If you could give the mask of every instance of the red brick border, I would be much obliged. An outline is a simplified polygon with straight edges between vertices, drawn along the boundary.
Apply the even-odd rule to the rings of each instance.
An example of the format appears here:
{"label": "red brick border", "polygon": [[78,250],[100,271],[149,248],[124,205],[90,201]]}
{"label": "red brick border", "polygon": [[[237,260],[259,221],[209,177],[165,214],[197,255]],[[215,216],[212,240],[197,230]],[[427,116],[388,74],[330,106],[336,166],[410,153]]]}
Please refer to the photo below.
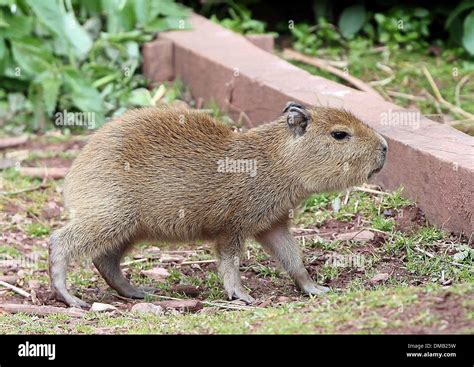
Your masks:
{"label": "red brick border", "polygon": [[321,105],[341,107],[351,111],[368,124],[385,136],[389,144],[387,164],[374,180],[389,191],[403,185],[405,195],[417,201],[431,222],[451,231],[471,234],[474,228],[474,139],[448,126],[417,116],[409,124],[403,125],[397,119],[408,115],[409,111],[374,96],[313,75],[256,46],[244,37],[223,28],[197,15],[192,15],[190,19],[193,29],[189,31],[177,31],[162,33],[157,40],[144,46],[144,73],[155,81],[168,80],[178,75],[191,89],[194,96],[207,100],[214,99],[222,108],[226,109],[235,117],[244,117],[249,127],[274,119],[279,115],[286,102],[291,100],[311,105]]}

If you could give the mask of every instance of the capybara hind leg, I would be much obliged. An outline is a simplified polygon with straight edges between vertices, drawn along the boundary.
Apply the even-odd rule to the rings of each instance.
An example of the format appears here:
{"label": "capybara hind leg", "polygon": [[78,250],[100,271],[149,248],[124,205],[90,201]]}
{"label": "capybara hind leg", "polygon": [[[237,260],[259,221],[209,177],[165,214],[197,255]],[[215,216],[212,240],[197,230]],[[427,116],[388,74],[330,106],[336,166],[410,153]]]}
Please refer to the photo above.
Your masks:
{"label": "capybara hind leg", "polygon": [[67,290],[66,285],[66,279],[67,269],[71,255],[71,243],[68,243],[67,234],[68,228],[66,227],[52,234],[50,239],[49,256],[49,270],[51,289],[55,298],[71,307],[86,308],[90,306],[87,303],[76,297],[71,295]]}
{"label": "capybara hind leg", "polygon": [[99,256],[93,259],[93,262],[97,269],[108,285],[117,291],[122,296],[130,298],[136,298],[143,299],[148,291],[152,289],[138,288],[133,287],[123,274],[120,268],[120,261],[123,256],[126,246],[119,249],[115,249],[108,253]]}

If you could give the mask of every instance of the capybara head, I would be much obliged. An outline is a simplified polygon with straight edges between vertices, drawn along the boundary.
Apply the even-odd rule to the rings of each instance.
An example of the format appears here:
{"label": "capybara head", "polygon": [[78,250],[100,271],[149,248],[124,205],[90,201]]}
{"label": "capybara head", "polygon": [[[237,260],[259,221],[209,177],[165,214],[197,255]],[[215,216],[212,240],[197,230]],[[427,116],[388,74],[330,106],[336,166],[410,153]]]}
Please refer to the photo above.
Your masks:
{"label": "capybara head", "polygon": [[289,102],[284,110],[287,124],[293,135],[289,145],[290,151],[294,158],[293,162],[298,162],[298,174],[307,190],[312,192],[331,191],[341,190],[365,182],[375,173],[381,170],[384,164],[387,150],[387,142],[383,137],[348,111],[333,108],[323,107],[308,108],[293,102]]}

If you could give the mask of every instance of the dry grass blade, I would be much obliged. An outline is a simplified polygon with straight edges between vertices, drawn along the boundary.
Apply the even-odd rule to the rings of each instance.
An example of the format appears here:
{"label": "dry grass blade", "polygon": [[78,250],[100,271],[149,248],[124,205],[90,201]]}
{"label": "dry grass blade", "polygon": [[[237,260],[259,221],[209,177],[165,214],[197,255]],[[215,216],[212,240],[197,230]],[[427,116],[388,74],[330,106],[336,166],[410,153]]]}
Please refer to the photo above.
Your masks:
{"label": "dry grass blade", "polygon": [[388,90],[387,93],[389,96],[399,98],[405,99],[417,102],[422,102],[426,101],[426,98],[421,96],[417,96],[409,94],[399,92],[395,91]]}
{"label": "dry grass blade", "polygon": [[456,106],[460,108],[461,107],[460,98],[460,93],[462,88],[470,79],[471,75],[467,74],[469,75],[465,75],[457,84],[455,88],[455,100]]}
{"label": "dry grass blade", "polygon": [[355,87],[360,90],[371,94],[383,99],[381,95],[374,89],[369,85],[361,80],[357,78],[352,76],[346,72],[340,70],[330,65],[328,61],[308,56],[298,52],[291,49],[284,49],[282,54],[284,58],[291,59],[297,61],[303,62],[316,67],[320,69],[324,70],[348,82]]}
{"label": "dry grass blade", "polygon": [[30,192],[42,189],[48,188],[50,186],[46,183],[47,181],[46,176],[41,183],[41,184],[28,188],[23,189],[9,192],[0,192],[0,195],[8,196],[12,196],[28,192]]}
{"label": "dry grass blade", "polygon": [[0,280],[0,285],[15,292],[16,293],[26,298],[30,298],[31,297],[30,293],[27,292],[22,289],[15,286],[6,282]]}
{"label": "dry grass blade", "polygon": [[387,193],[382,191],[372,189],[363,187],[355,186],[357,187],[353,187],[353,190],[356,191],[365,192],[374,194],[379,195],[387,195]]}
{"label": "dry grass blade", "polygon": [[[223,301],[217,301],[213,302],[209,301],[200,301],[202,304],[213,307],[217,307],[225,309],[242,310],[257,309],[261,307],[246,305],[239,305],[231,302]],[[148,293],[150,296],[166,300],[183,301],[183,299],[178,298],[174,297],[157,295],[152,293]]]}
{"label": "dry grass blade", "polygon": [[[431,258],[435,258],[435,255],[418,247],[414,247],[415,250]],[[458,263],[453,261],[446,260],[441,258],[441,260],[449,263],[456,266],[468,268],[469,268],[473,267],[468,265]]]}
{"label": "dry grass blade", "polygon": [[454,105],[444,99],[439,90],[432,76],[426,66],[422,66],[422,70],[430,85],[435,95],[436,100],[445,107],[449,109],[451,112],[456,113],[470,119],[474,120],[474,115],[469,113],[465,111],[461,108]]}
{"label": "dry grass blade", "polygon": [[81,317],[88,313],[87,311],[75,308],[68,308],[49,306],[42,306],[23,304],[0,304],[0,310],[10,313],[22,313],[36,315],[41,316],[45,316],[53,314],[65,314],[72,317]]}

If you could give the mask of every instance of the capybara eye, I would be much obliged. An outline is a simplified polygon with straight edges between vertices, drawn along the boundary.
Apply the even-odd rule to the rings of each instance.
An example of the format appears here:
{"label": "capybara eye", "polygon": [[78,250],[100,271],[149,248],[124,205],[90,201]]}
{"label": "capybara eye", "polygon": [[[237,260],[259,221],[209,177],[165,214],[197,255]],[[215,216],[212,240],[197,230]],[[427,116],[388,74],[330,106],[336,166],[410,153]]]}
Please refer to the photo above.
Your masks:
{"label": "capybara eye", "polygon": [[349,136],[350,135],[346,132],[342,131],[334,131],[332,132],[331,133],[332,137],[337,140],[342,140]]}

